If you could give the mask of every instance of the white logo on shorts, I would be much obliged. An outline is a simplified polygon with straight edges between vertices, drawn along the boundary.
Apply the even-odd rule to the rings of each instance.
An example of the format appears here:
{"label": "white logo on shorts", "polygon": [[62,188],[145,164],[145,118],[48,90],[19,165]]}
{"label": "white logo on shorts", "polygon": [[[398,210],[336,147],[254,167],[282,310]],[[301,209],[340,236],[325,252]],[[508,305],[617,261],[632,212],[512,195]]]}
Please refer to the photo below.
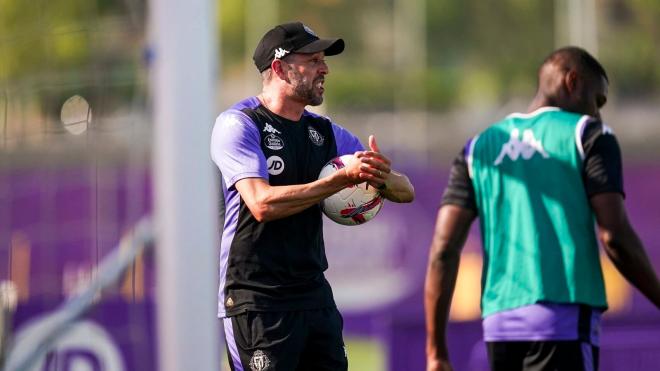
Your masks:
{"label": "white logo on shorts", "polygon": [[254,353],[250,361],[249,365],[252,371],[262,371],[267,370],[270,364],[270,361],[267,355],[261,350],[254,351]]}
{"label": "white logo on shorts", "polygon": [[278,175],[282,173],[284,169],[284,163],[281,157],[277,156],[272,156],[267,159],[267,165],[268,173],[271,175]]}

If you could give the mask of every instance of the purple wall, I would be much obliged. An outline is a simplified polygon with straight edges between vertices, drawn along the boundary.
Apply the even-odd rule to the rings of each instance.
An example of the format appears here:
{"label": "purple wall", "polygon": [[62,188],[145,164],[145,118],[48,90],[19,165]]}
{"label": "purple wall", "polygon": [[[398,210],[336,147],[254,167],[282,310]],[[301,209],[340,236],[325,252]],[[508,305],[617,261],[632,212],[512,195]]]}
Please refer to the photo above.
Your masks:
{"label": "purple wall", "polygon": [[[98,262],[117,245],[120,237],[142,216],[150,212],[151,206],[149,175],[144,167],[134,167],[96,166],[53,169],[47,168],[0,170],[0,280],[12,280],[18,287],[20,301],[14,318],[15,336],[20,336],[28,325],[38,323],[39,318],[58,307],[80,282],[88,280]],[[101,297],[98,305],[84,318],[99,326],[90,325],[97,332],[89,333],[83,328],[78,336],[64,341],[45,357],[43,369],[65,370],[76,362],[85,363],[92,370],[112,364],[112,359],[120,358],[126,370],[155,370],[155,333],[153,300],[148,294],[153,292],[153,256],[145,256],[131,268],[131,274]],[[118,357],[107,354],[103,356],[104,349],[121,353]],[[103,346],[103,340],[107,336],[109,345]]]}
{"label": "purple wall", "polygon": [[[110,166],[60,169],[40,168],[16,170],[0,170],[0,280],[15,279],[30,290],[20,303],[14,324],[18,330],[37,316],[55,308],[78,281],[87,279],[96,263],[116,245],[120,236],[142,216],[151,210],[151,188],[148,171],[144,167],[122,168]],[[377,219],[359,227],[340,227],[326,224],[328,258],[331,266],[328,275],[345,318],[347,334],[379,337],[387,345],[389,369],[397,371],[424,369],[424,334],[422,290],[427,254],[439,201],[446,182],[446,170],[408,169],[407,173],[416,187],[417,199],[412,205],[387,204]],[[152,256],[146,256],[131,270],[132,274],[100,300],[99,304],[86,318],[100,325],[120,350],[127,370],[155,370],[154,282]],[[653,369],[660,361],[660,314],[636,290],[627,305],[616,314],[606,318],[602,339],[601,370]],[[646,246],[657,270],[660,265],[660,194],[654,191],[660,188],[660,166],[637,166],[626,169],[627,206],[632,220]],[[450,350],[456,371],[485,369],[486,362],[479,320],[451,324],[449,330]],[[65,362],[62,355],[57,362]]]}

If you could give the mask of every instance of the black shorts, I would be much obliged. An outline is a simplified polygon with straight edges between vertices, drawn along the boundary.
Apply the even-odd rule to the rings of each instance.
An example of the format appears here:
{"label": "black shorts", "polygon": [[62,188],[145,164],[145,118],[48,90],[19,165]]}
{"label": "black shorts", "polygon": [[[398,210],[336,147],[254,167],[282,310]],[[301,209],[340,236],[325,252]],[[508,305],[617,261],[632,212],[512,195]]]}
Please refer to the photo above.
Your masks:
{"label": "black shorts", "polygon": [[225,340],[231,371],[344,371],[348,369],[347,356],[342,336],[343,320],[336,307],[327,309],[281,312],[248,312],[223,319]]}
{"label": "black shorts", "polygon": [[598,371],[598,356],[599,348],[587,342],[577,340],[575,341],[506,341],[486,342],[491,371]]}

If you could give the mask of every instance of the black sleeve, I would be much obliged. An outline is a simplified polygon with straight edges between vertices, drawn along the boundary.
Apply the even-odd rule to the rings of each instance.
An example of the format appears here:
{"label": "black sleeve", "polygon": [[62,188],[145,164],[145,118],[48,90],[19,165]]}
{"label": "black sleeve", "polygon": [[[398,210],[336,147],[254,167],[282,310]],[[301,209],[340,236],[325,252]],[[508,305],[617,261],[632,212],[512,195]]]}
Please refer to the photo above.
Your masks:
{"label": "black sleeve", "polygon": [[616,138],[608,127],[603,124],[600,120],[592,119],[586,126],[582,136],[582,144],[584,152],[583,175],[584,184],[587,195],[590,197],[600,193],[613,192],[619,193],[625,197],[623,185],[622,163],[620,147]]}
{"label": "black sleeve", "polygon": [[467,162],[465,158],[465,149],[463,149],[455,159],[450,172],[448,184],[443,194],[441,202],[441,206],[449,204],[459,206],[476,211],[477,212],[475,193],[468,171]]}

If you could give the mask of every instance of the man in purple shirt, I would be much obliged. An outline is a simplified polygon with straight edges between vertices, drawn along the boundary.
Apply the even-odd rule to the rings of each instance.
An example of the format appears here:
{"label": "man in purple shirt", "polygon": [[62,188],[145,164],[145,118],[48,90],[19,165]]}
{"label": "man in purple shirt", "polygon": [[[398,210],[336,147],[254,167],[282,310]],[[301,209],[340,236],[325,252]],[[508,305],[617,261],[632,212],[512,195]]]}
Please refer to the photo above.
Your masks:
{"label": "man in purple shirt", "polygon": [[[218,117],[212,134],[211,155],[223,175],[224,225],[220,255],[219,315],[223,321],[231,370],[347,370],[347,360],[342,337],[342,319],[336,308],[331,289],[323,274],[328,267],[324,248],[320,201],[347,186],[367,181],[393,202],[412,202],[414,190],[407,177],[392,170],[390,160],[380,152],[373,136],[369,138],[369,151],[365,149],[355,136],[327,118],[308,112],[305,106],[322,104],[325,77],[329,72],[324,57],[341,53],[345,47],[343,39],[320,39],[310,28],[299,22],[277,25],[265,34],[256,48],[253,59],[262,76],[263,89],[260,95],[241,101]],[[317,179],[321,168],[333,157],[352,153],[356,160],[329,177]]]}

